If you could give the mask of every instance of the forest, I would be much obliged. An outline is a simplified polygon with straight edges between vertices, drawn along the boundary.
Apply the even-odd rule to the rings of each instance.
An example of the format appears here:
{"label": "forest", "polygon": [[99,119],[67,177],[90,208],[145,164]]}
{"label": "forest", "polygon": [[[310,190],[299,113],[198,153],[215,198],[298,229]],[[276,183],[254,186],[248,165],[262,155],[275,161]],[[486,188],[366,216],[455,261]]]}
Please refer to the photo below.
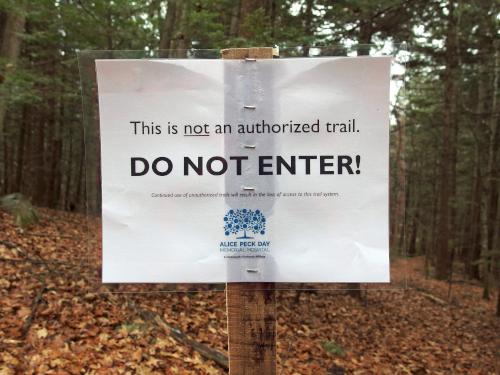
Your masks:
{"label": "forest", "polygon": [[[0,312],[0,373],[77,373],[88,364],[95,373],[128,363],[130,373],[218,373],[226,367],[192,349],[193,340],[171,335],[173,325],[224,354],[224,297],[216,292],[206,303],[206,293],[162,296],[169,306],[146,300],[146,296],[124,297],[108,294],[98,298],[94,281],[79,281],[78,276],[98,277],[85,260],[74,265],[71,255],[86,251],[86,215],[99,213],[99,190],[87,182],[94,177],[87,169],[81,79],[89,75],[82,64],[86,51],[130,51],[125,54],[166,58],[219,57],[221,48],[279,46],[285,56],[371,55],[376,51],[397,55],[408,50],[403,73],[391,77],[403,83],[391,106],[391,182],[390,230],[391,258],[407,265],[408,274],[393,277],[408,281],[420,293],[406,297],[393,292],[362,292],[356,284],[345,296],[328,299],[323,293],[282,292],[283,314],[279,364],[284,373],[417,373],[495,373],[499,371],[500,263],[500,136],[499,132],[500,4],[493,0],[183,0],[0,0],[0,189],[1,205],[0,236],[1,296],[7,302]],[[418,317],[420,308],[428,312],[446,324],[461,350],[437,348],[446,342],[446,332],[437,333],[435,343],[418,347],[414,357],[405,357],[388,333],[398,313],[419,332],[432,332]],[[384,348],[363,352],[352,342],[385,337],[356,332],[355,318],[365,317],[367,305],[388,305],[396,303],[415,307],[415,311],[393,311],[392,319],[381,315],[379,326],[387,328]],[[334,326],[346,333],[342,338],[322,337],[328,315],[326,309],[346,319],[348,326]],[[68,340],[77,343],[78,326],[90,337],[77,352]],[[89,316],[86,323],[63,323],[73,315]],[[300,329],[302,350],[294,346],[291,332]],[[63,313],[54,311],[57,294],[61,305],[74,307]],[[84,284],[92,291],[72,297]],[[150,345],[159,330],[166,334]],[[43,354],[49,337],[52,352]],[[79,368],[73,355],[85,358]],[[98,340],[102,352],[91,352]],[[140,349],[126,347],[135,339]],[[306,314],[313,316],[308,323],[301,320]],[[316,361],[314,349],[324,353]],[[164,348],[174,348],[167,356]],[[183,316],[182,306],[190,312]]]}

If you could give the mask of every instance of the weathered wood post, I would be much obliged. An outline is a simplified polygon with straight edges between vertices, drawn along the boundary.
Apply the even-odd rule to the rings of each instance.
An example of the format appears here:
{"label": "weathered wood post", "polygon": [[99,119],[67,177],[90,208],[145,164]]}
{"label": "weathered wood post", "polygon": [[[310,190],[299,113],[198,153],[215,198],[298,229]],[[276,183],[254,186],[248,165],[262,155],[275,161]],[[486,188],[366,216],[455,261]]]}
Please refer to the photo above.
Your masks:
{"label": "weathered wood post", "polygon": [[[229,360],[229,371],[231,375],[253,374],[258,375],[276,374],[276,307],[274,283],[226,283],[226,298],[228,322]],[[259,47],[257,48],[237,48],[225,49],[221,51],[222,59],[243,59],[247,58],[264,59],[273,58],[273,47]]]}

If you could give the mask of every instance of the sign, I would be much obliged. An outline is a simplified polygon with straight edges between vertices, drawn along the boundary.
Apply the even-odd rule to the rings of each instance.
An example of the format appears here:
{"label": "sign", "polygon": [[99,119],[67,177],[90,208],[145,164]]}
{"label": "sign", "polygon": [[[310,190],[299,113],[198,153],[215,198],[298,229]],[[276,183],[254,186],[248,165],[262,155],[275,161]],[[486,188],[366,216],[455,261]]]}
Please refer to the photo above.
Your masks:
{"label": "sign", "polygon": [[390,57],[340,57],[336,58],[304,58],[269,60],[97,60],[101,148],[103,242],[103,282],[385,282],[389,282],[388,202]]}

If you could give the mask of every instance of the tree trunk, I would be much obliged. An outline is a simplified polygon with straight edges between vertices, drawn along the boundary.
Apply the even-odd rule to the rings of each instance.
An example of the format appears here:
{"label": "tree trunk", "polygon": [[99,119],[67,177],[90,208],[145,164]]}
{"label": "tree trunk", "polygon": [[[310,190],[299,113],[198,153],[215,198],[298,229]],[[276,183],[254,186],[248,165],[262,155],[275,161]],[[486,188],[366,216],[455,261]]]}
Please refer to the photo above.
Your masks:
{"label": "tree trunk", "polygon": [[26,138],[26,134],[28,111],[28,106],[24,103],[22,111],[22,119],[20,123],[20,129],[18,143],[18,150],[16,164],[16,179],[14,187],[14,191],[21,192],[22,190],[24,163]]}
{"label": "tree trunk", "polygon": [[277,13],[278,9],[277,0],[268,0],[268,6],[266,9],[266,17],[267,15],[270,21],[271,37],[271,38],[275,39],[276,23]]}
{"label": "tree trunk", "polygon": [[65,178],[64,194],[63,201],[63,206],[66,210],[70,209],[71,201],[71,197],[70,193],[71,193],[73,170],[74,170],[73,165],[73,141],[74,143],[73,136],[73,128],[70,126],[68,130],[69,134],[68,135],[69,138],[68,143],[68,150],[66,156],[67,163],[67,167],[64,174]]}
{"label": "tree trunk", "polygon": [[[480,280],[480,268],[477,262],[481,259],[482,239],[481,237],[482,233],[481,227],[483,213],[483,209],[482,205],[484,196],[482,167],[483,163],[483,149],[485,129],[487,125],[484,120],[484,116],[477,117],[478,125],[473,128],[473,134],[475,142],[474,147],[475,156],[474,159],[475,169],[471,200],[470,220],[466,239],[465,262],[465,270],[467,275],[473,279]],[[486,88],[488,80],[488,76],[484,65],[485,61],[479,61],[478,73],[477,96],[476,113],[481,114],[487,110],[486,102],[487,104]]]}
{"label": "tree trunk", "polygon": [[191,43],[189,35],[189,17],[190,1],[168,0],[167,5],[167,14],[162,32],[160,36],[160,52],[159,56],[163,57],[186,58],[186,51],[190,46]]}
{"label": "tree trunk", "polygon": [[480,145],[476,143],[476,156],[475,165],[476,163],[474,182],[471,204],[470,221],[468,227],[470,228],[465,242],[466,246],[465,253],[465,269],[468,276],[473,279],[480,280],[479,264],[476,262],[480,260],[481,254],[481,218],[482,184],[480,150]]}
{"label": "tree trunk", "polygon": [[405,149],[405,120],[404,116],[396,112],[396,116],[397,126],[396,130],[397,134],[397,144],[395,160],[396,160],[396,172],[394,184],[395,186],[395,198],[393,202],[393,209],[391,213],[390,248],[392,251],[397,250],[397,253],[403,253],[402,249],[398,248],[397,244],[401,242],[402,237],[404,237],[403,228],[404,228],[406,199],[405,192],[405,183],[406,167],[404,155]]}
{"label": "tree trunk", "polygon": [[238,36],[239,34],[240,15],[241,9],[241,0],[236,0],[234,1],[233,2],[233,6],[231,16],[230,27],[229,32],[229,36],[234,38]]}
{"label": "tree trunk", "polygon": [[[360,28],[359,37],[359,43],[364,46],[358,50],[358,55],[369,55],[370,49],[368,45],[371,43],[372,33],[373,31],[371,25],[367,23],[363,23]],[[359,299],[362,299],[361,284],[359,283],[348,283],[347,288],[348,286],[348,294],[352,297]]]}
{"label": "tree trunk", "polygon": [[75,205],[82,206],[82,202],[85,202],[85,197],[83,193],[86,192],[87,198],[88,203],[87,204],[88,213],[96,214],[101,207],[94,202],[95,198],[93,192],[95,188],[96,182],[92,180],[88,182],[88,176],[86,179],[85,167],[86,165],[84,149],[85,147],[82,142],[80,149],[80,156],[78,168],[75,181],[76,181],[77,187],[74,198]]}
{"label": "tree trunk", "polygon": [[174,57],[179,58],[186,58],[187,56],[186,50],[190,48],[191,42],[189,24],[190,0],[184,0],[178,8],[178,14],[177,18],[179,23],[174,39]]}
{"label": "tree trunk", "polygon": [[46,135],[45,131],[46,123],[42,117],[37,123],[35,133],[35,141],[34,154],[37,156],[32,160],[35,160],[36,174],[35,173],[36,178],[33,182],[34,199],[34,203],[38,205],[43,205],[46,194],[46,180],[45,159],[46,155],[45,150],[45,143]]}
{"label": "tree trunk", "polygon": [[494,55],[495,63],[493,71],[493,79],[492,100],[490,110],[491,115],[489,123],[489,132],[488,159],[486,192],[487,190],[486,211],[485,220],[483,226],[484,230],[483,239],[484,242],[483,251],[486,252],[485,259],[484,291],[482,296],[486,299],[489,299],[490,284],[495,274],[499,279],[500,257],[496,254],[491,254],[494,250],[498,250],[498,234],[500,223],[500,216],[498,211],[499,199],[498,179],[500,178],[499,165],[500,164],[498,151],[500,147],[500,134],[498,130],[498,117],[497,119],[498,103],[497,98],[498,92],[500,61],[499,44],[497,40],[494,46],[495,53]]}
{"label": "tree trunk", "polygon": [[416,203],[415,206],[415,211],[413,215],[412,225],[411,229],[411,233],[408,245],[408,256],[412,257],[417,255],[417,241],[419,225],[419,216],[418,203]]}
{"label": "tree trunk", "polygon": [[85,197],[83,193],[86,192],[88,213],[97,214],[101,212],[101,172],[100,167],[101,163],[100,156],[100,136],[99,121],[97,109],[97,88],[95,66],[94,60],[88,57],[80,58],[80,69],[82,80],[82,96],[86,129],[81,140],[78,145],[78,152],[74,153],[80,157],[78,177],[75,181],[77,189],[75,200],[81,207]]}
{"label": "tree trunk", "polygon": [[[19,0],[19,9],[16,11],[9,11],[6,16],[5,23],[1,37],[0,54],[0,58],[4,60],[6,64],[1,70],[5,72],[7,71],[12,72],[17,64],[19,56],[21,44],[21,33],[23,33],[25,25],[24,2]],[[5,143],[5,117],[7,110],[7,104],[5,96],[0,96],[0,186],[5,190],[5,185],[3,180],[5,167],[4,151]]]}
{"label": "tree trunk", "polygon": [[437,249],[436,279],[444,280],[448,278],[452,266],[451,261],[451,255],[453,247],[453,237],[454,231],[452,206],[454,202],[455,167],[457,116],[457,104],[456,71],[458,67],[457,52],[457,26],[454,0],[450,0],[448,4],[448,20],[446,42],[446,50],[445,54],[446,64],[444,76],[444,114],[442,134],[442,140],[443,144],[442,148],[440,182],[439,203],[439,211]]}
{"label": "tree trunk", "polygon": [[162,30],[160,36],[160,41],[159,45],[160,53],[160,57],[169,57],[169,53],[168,50],[170,50],[175,28],[178,3],[178,0],[167,0],[167,12],[165,22]]}
{"label": "tree trunk", "polygon": [[[306,0],[305,2],[304,23],[304,31],[306,36],[310,36],[314,34],[313,25],[313,11],[314,1],[312,0]],[[304,58],[309,56],[309,51],[310,47],[309,43],[306,43],[302,45],[303,49],[303,54]]]}
{"label": "tree trunk", "polygon": [[113,25],[113,20],[112,15],[111,4],[108,4],[108,6],[106,10],[106,33],[107,49],[109,50],[113,50],[114,43],[113,42],[113,32],[114,34]]}

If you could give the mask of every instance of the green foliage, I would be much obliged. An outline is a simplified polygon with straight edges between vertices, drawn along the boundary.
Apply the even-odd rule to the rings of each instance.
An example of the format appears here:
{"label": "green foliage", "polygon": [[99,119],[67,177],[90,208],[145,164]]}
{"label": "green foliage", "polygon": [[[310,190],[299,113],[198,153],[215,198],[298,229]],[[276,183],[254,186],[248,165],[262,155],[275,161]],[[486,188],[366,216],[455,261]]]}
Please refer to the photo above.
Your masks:
{"label": "green foliage", "polygon": [[206,0],[198,2],[197,6],[189,13],[188,21],[190,33],[190,37],[192,41],[192,47],[199,49],[207,49],[219,47],[225,47],[226,39],[226,26],[224,22],[221,22],[221,14],[225,6],[225,9],[229,9],[230,3],[226,1],[208,1]]}
{"label": "green foliage", "polygon": [[30,70],[22,69],[17,69],[13,73],[6,75],[8,77],[3,85],[0,85],[0,95],[5,95],[7,101],[7,105],[11,106],[25,104],[35,105],[43,103],[44,100],[36,85],[43,81],[43,77]]}
{"label": "green foliage", "polygon": [[335,341],[322,341],[321,344],[322,347],[327,353],[335,355],[343,356],[345,355],[345,351],[341,345],[336,343]]}
{"label": "green foliage", "polygon": [[19,193],[14,193],[3,196],[0,200],[0,206],[14,216],[15,224],[20,227],[23,228],[36,223],[39,221],[38,215],[36,210],[31,203],[28,198]]}
{"label": "green foliage", "polygon": [[133,321],[135,322],[128,322],[124,323],[116,329],[121,330],[122,330],[132,335],[139,335],[143,333],[143,332],[147,330],[147,324],[146,324],[142,322],[137,322]]}
{"label": "green foliage", "polygon": [[272,46],[275,42],[271,35],[271,30],[268,26],[269,24],[269,20],[265,13],[264,8],[259,8],[254,11],[248,14],[245,18],[241,24],[240,28],[243,35],[248,35],[248,39],[252,41],[256,45],[268,46]]}

